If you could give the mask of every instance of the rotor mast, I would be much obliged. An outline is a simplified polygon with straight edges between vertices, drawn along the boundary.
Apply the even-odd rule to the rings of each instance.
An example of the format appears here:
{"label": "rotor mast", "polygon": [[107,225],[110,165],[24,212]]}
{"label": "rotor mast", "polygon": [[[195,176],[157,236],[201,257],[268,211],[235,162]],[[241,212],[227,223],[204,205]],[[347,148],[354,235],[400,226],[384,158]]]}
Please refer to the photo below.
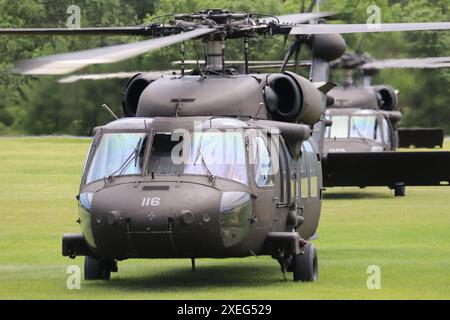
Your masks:
{"label": "rotor mast", "polygon": [[207,70],[216,71],[223,71],[225,68],[224,54],[225,48],[225,40],[221,39],[222,40],[213,39],[215,40],[206,40],[206,66]]}

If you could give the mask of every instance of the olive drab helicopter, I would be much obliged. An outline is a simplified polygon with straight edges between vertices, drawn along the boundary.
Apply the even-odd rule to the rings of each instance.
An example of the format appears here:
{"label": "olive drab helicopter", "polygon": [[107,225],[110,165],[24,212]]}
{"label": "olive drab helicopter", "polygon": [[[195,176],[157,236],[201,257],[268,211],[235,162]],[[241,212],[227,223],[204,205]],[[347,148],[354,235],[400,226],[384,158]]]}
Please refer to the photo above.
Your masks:
{"label": "olive drab helicopter", "polygon": [[[333,124],[326,129],[324,149],[324,183],[325,187],[344,186],[366,187],[373,186],[387,186],[395,191],[395,196],[405,196],[405,186],[426,186],[447,185],[450,181],[450,152],[394,152],[399,148],[443,148],[444,130],[437,128],[397,128],[402,115],[399,109],[399,92],[388,85],[372,85],[372,77],[382,69],[398,69],[402,68],[419,69],[433,69],[450,67],[450,57],[441,57],[435,58],[374,60],[368,53],[361,53],[359,49],[353,54],[347,53],[330,65],[334,69],[343,69],[345,77],[341,85],[334,88],[328,94],[334,98],[334,104],[327,108],[327,119]],[[358,71],[361,78],[355,80],[354,71]]]}
{"label": "olive drab helicopter", "polygon": [[[62,254],[71,258],[85,256],[85,280],[109,280],[111,272],[118,272],[117,261],[142,258],[190,258],[194,269],[196,258],[221,258],[269,255],[279,262],[283,272],[292,272],[294,281],[318,281],[318,260],[316,250],[312,243],[319,223],[323,191],[321,160],[326,123],[325,109],[330,100],[326,94],[334,85],[328,82],[329,64],[344,54],[347,45],[339,33],[450,29],[450,23],[405,23],[380,25],[376,30],[364,24],[324,24],[330,13],[306,13],[272,17],[249,13],[233,13],[218,8],[194,13],[173,15],[168,23],[155,22],[149,26],[75,29],[0,29],[0,35],[37,35],[44,34],[67,35],[133,35],[157,38],[134,43],[62,54],[20,62],[14,71],[23,74],[67,74],[93,64],[112,63],[140,55],[156,49],[198,38],[204,42],[206,61],[190,72],[186,71],[183,64],[179,73],[155,77],[144,73],[133,76],[127,83],[123,104],[126,117],[95,129],[95,136],[86,161],[79,193],[79,221],[82,233],[63,235]],[[285,36],[294,35],[296,44],[310,48],[312,55],[310,80],[289,72],[259,74],[249,73],[249,38],[257,36]],[[243,39],[244,73],[228,67],[224,58],[227,39]]]}

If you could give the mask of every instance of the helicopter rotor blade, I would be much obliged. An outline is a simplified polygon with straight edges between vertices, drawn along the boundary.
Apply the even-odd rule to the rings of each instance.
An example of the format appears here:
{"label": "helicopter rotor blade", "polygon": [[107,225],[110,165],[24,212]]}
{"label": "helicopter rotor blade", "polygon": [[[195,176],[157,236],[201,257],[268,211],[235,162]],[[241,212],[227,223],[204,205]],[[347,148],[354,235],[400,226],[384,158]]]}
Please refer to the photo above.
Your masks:
{"label": "helicopter rotor blade", "polygon": [[438,30],[446,30],[450,29],[450,22],[434,22],[430,23],[397,23],[375,24],[326,24],[304,25],[295,26],[291,30],[290,35],[330,34],[361,33],[387,32],[408,31],[415,31]]}
{"label": "helicopter rotor blade", "polygon": [[105,27],[83,28],[15,28],[0,28],[0,35],[17,35],[21,36],[32,35],[59,35],[63,36],[72,35],[147,35],[151,34],[151,30],[149,27],[141,26],[137,26],[133,27]]}
{"label": "helicopter rotor blade", "polygon": [[13,73],[32,75],[58,75],[70,73],[91,65],[98,64],[114,63],[138,56],[151,51],[214,32],[217,29],[211,28],[200,28],[186,32],[165,37],[132,43],[99,48],[55,55],[30,60],[20,61],[17,63]]}
{"label": "helicopter rotor blade", "polygon": [[[284,62],[280,60],[274,60],[272,61],[249,61],[247,62],[251,65],[272,64],[281,64]],[[244,65],[246,62],[242,60],[229,60],[225,61],[226,65]],[[189,65],[197,65],[197,60],[186,60],[185,59],[184,64]],[[180,65],[183,63],[180,61],[172,61],[171,64],[175,66],[176,65]],[[201,64],[205,64],[205,60],[199,60],[198,63]]]}
{"label": "helicopter rotor blade", "polygon": [[128,79],[138,74],[144,74],[152,78],[158,78],[163,76],[180,75],[177,70],[167,70],[165,71],[161,71],[145,72],[141,71],[127,72],[105,73],[101,74],[88,74],[72,75],[59,79],[57,83],[64,84],[68,84],[86,80],[96,81],[100,80],[123,79]]}
{"label": "helicopter rotor blade", "polygon": [[288,68],[305,67],[309,67],[311,66],[311,62],[309,61],[300,61],[297,63],[290,63],[284,64],[283,62],[276,64],[265,64],[249,66],[249,69],[253,70],[264,69],[275,69],[273,68],[279,69],[282,67]]}
{"label": "helicopter rotor blade", "polygon": [[428,58],[406,59],[395,59],[377,60],[364,64],[359,68],[365,70],[376,69],[388,69],[411,68],[424,69],[443,68],[447,67],[450,63],[450,57],[435,57],[433,58]]}
{"label": "helicopter rotor blade", "polygon": [[312,20],[328,17],[335,15],[337,13],[327,12],[320,12],[316,13],[301,13],[293,14],[278,16],[270,17],[259,20],[264,23],[276,22],[280,24],[289,25],[293,25],[306,23]]}

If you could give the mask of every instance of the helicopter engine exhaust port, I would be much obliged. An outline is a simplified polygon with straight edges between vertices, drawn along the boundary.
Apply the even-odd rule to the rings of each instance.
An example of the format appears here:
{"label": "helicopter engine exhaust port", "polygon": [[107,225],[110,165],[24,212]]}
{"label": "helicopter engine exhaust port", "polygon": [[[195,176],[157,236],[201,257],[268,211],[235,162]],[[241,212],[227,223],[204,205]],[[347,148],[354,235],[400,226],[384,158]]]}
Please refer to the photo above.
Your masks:
{"label": "helicopter engine exhaust port", "polygon": [[293,122],[295,123],[300,122],[310,125],[317,123],[325,109],[324,96],[311,82],[306,79],[291,72],[286,72],[281,74],[270,75],[267,82],[268,84],[265,88],[264,92],[266,105],[269,112],[275,120]]}
{"label": "helicopter engine exhaust port", "polygon": [[138,74],[130,79],[126,86],[123,101],[123,111],[127,117],[135,117],[137,112],[138,104],[143,91],[147,88],[148,85],[155,80],[148,77],[142,74]]}
{"label": "helicopter engine exhaust port", "polygon": [[392,87],[388,86],[375,86],[374,88],[377,93],[378,97],[378,101],[379,107],[383,110],[388,111],[392,111],[396,109],[398,102],[398,94]]}

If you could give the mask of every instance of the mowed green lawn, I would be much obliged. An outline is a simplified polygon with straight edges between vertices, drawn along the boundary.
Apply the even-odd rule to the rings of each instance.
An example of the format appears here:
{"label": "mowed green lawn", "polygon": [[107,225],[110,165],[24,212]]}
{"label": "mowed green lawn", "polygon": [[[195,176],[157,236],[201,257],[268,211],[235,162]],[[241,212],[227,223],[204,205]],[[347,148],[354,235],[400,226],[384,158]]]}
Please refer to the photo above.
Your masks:
{"label": "mowed green lawn", "polygon": [[[48,138],[0,138],[0,299],[257,299],[450,299],[450,187],[408,188],[406,198],[395,198],[387,188],[359,189],[335,189],[327,191],[319,233],[320,237],[315,243],[319,252],[320,279],[318,283],[308,284],[284,282],[276,262],[267,257],[220,260],[199,260],[197,273],[190,272],[190,260],[160,260],[126,261],[119,264],[120,272],[113,275],[110,282],[81,282],[81,290],[68,290],[66,285],[68,265],[83,266],[83,259],[70,260],[61,256],[61,237],[63,233],[78,232],[76,204],[75,197],[89,141],[84,139]],[[381,290],[368,290],[367,285],[367,267],[374,264],[381,268]]]}

